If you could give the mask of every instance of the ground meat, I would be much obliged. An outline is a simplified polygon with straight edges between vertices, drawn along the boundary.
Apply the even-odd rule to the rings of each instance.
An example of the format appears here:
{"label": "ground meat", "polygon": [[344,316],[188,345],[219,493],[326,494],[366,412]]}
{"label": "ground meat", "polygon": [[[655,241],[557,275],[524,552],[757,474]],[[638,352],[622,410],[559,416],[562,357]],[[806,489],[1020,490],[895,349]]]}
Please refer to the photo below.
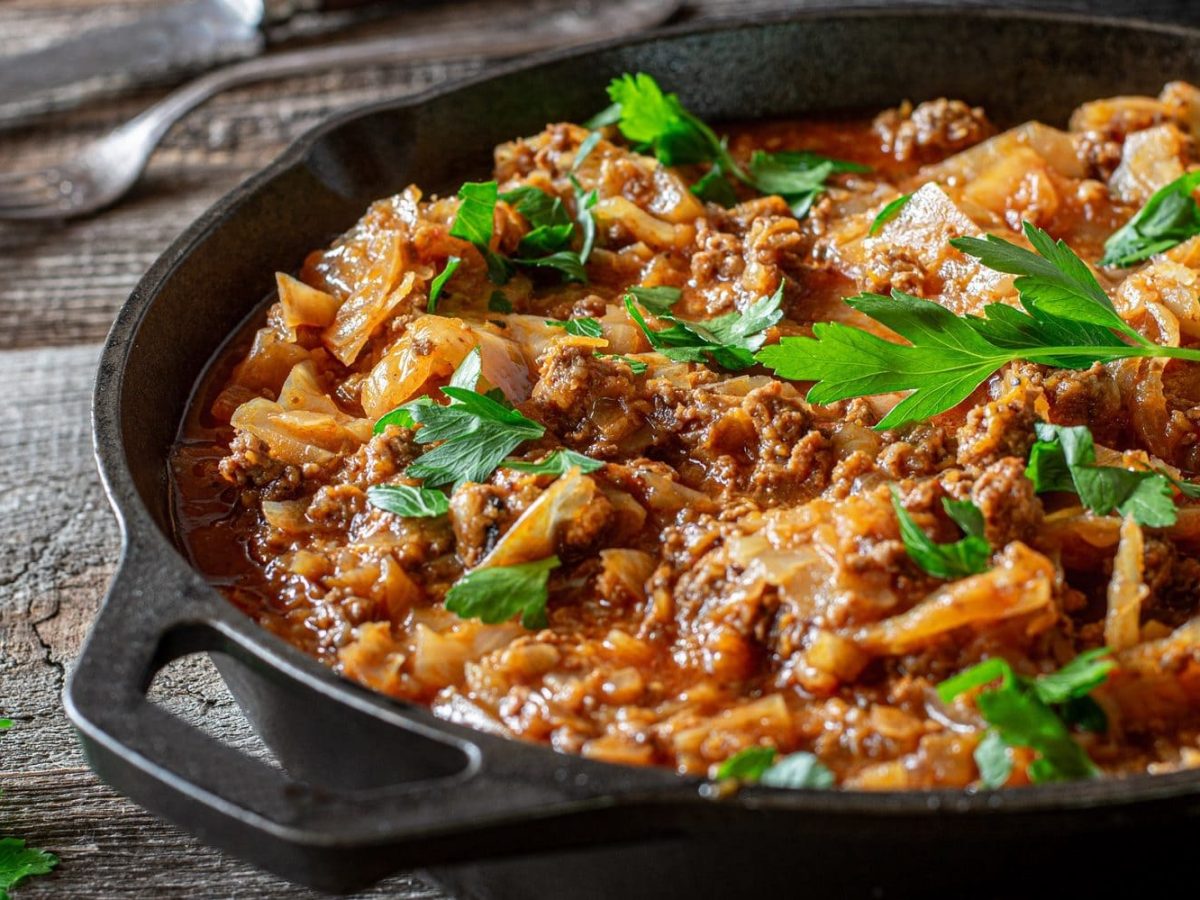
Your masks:
{"label": "ground meat", "polygon": [[873,127],[881,142],[883,151],[899,161],[921,160],[925,161],[964,149],[989,137],[995,130],[981,108],[969,106],[961,101],[942,98],[918,104],[915,108],[907,102],[876,117]]}
{"label": "ground meat", "polygon": [[1008,457],[992,463],[985,468],[972,486],[970,497],[983,514],[986,524],[986,536],[992,547],[1002,547],[1016,540],[1033,544],[1043,521],[1043,507],[1034,490],[1032,481],[1026,475],[1024,458]]}

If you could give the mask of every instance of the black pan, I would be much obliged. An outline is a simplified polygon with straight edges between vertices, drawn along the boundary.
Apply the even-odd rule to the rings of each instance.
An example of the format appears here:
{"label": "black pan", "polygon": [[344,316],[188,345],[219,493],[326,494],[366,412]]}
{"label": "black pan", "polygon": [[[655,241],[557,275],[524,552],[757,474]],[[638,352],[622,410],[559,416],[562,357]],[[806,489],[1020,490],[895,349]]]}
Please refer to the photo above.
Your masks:
{"label": "black pan", "polygon": [[[424,709],[382,698],[347,682],[243,617],[188,566],[172,538],[166,460],[193,386],[214,354],[270,291],[275,270],[295,270],[305,255],[353,223],[370,201],[414,182],[441,192],[490,172],[492,145],[558,120],[579,120],[602,107],[607,80],[623,71],[649,71],[707,120],[859,110],[947,95],[983,105],[1005,126],[1035,117],[1060,125],[1076,103],[1119,93],[1155,93],[1169,78],[1200,80],[1200,31],[1076,18],[944,11],[792,14],[681,31],[567,55],[408,100],[371,106],[336,118],[302,138],[282,158],[211,208],[156,262],[119,313],[103,354],[94,404],[96,456],[126,542],[117,574],[67,690],[66,703],[93,766],[103,779],[144,806],[216,845],[293,881],[335,891],[353,890],[401,868],[429,867],[461,897],[549,898],[791,896],[1036,896],[1053,883],[1113,885],[1135,874],[1140,894],[1188,863],[1200,833],[1200,771],[993,792],[787,792],[758,788],[719,798],[702,782],[666,771],[603,764],[441,722]],[[211,653],[246,714],[283,768],[248,758],[175,718],[144,696],[154,672],[171,660],[196,651]],[[213,885],[214,896],[237,887]]]}

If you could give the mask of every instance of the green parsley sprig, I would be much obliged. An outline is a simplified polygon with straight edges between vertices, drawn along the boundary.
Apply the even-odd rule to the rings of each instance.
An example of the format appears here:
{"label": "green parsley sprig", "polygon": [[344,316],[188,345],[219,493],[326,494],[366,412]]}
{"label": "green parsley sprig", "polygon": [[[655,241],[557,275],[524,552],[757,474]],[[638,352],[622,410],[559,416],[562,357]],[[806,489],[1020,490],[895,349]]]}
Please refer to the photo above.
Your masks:
{"label": "green parsley sprig", "polygon": [[1156,191],[1142,208],[1123,226],[1111,235],[1105,244],[1105,252],[1099,264],[1105,266],[1128,267],[1145,260],[1157,253],[1163,252],[1200,233],[1200,208],[1192,194],[1200,184],[1200,170],[1185,174]]}
{"label": "green parsley sprig", "polygon": [[668,166],[701,163],[712,163],[712,169],[691,188],[702,199],[729,206],[736,202],[736,194],[725,176],[731,176],[763,194],[778,194],[786,200],[797,218],[805,216],[831,175],[840,172],[866,172],[869,167],[804,151],[756,152],[745,169],[730,154],[725,143],[710,127],[684,107],[676,94],[664,92],[656,81],[646,73],[624,74],[611,82],[607,90],[613,104],[587,124],[593,128],[616,124],[623,135],[637,146],[649,148],[660,162]]}
{"label": "green parsley sprig", "polygon": [[890,221],[899,213],[912,197],[912,193],[907,193],[891,201],[883,207],[873,220],[868,230],[868,235],[874,236]]}
{"label": "green parsley sprig", "polygon": [[562,449],[554,451],[540,461],[534,462],[521,460],[507,459],[502,463],[505,468],[530,474],[563,476],[573,468],[577,468],[584,474],[600,470],[605,464],[601,461],[568,449]]}
{"label": "green parsley sprig", "polygon": [[1026,222],[1025,231],[1036,253],[995,237],[954,239],[952,244],[995,270],[1019,275],[1015,282],[1024,312],[996,302],[984,307],[984,316],[958,316],[939,304],[894,290],[891,297],[865,293],[846,300],[847,304],[902,336],[909,344],[896,343],[843,323],[816,323],[811,337],[788,337],[757,352],[756,359],[785,379],[815,382],[808,394],[809,402],[827,404],[840,400],[903,391],[911,392],[875,427],[881,430],[913,424],[953,408],[1003,366],[1018,359],[1061,368],[1083,369],[1095,363],[1137,357],[1168,357],[1200,362],[1200,350],[1155,345],[1124,323],[1086,265],[1062,241],[1056,243],[1045,232]]}
{"label": "green parsley sprig", "polygon": [[401,484],[370,486],[367,491],[368,502],[373,506],[403,517],[436,517],[446,514],[449,509],[449,502],[445,492],[438,490]]}
{"label": "green parsley sprig", "polygon": [[990,545],[984,535],[984,520],[981,511],[969,500],[957,501],[942,497],[943,509],[962,530],[965,536],[956,542],[940,544],[932,540],[918,527],[902,504],[898,490],[894,486],[891,491],[893,507],[899,523],[902,541],[909,556],[922,570],[937,578],[958,579],[981,573],[987,569],[991,553]]}
{"label": "green parsley sprig", "polygon": [[[450,231],[451,235],[471,242],[485,258],[490,280],[497,284],[506,284],[515,266],[556,269],[566,280],[587,282],[587,275],[584,264],[594,242],[595,228],[589,209],[595,204],[595,192],[577,194],[578,211],[575,221],[570,217],[561,201],[532,186],[523,186],[499,195],[497,181],[464,184],[458,193],[461,203]],[[530,224],[530,231],[522,237],[516,257],[508,258],[490,248],[493,236],[495,204],[501,199],[511,204]],[[590,221],[584,228],[584,254],[566,248],[576,229],[576,222]]]}
{"label": "green parsley sprig", "polygon": [[835,785],[835,775],[812,753],[796,752],[777,760],[777,752],[773,747],[753,746],[743,749],[722,762],[717,773],[717,780],[735,779],[745,782],[756,782],[772,787],[790,789],[828,789]]}
{"label": "green parsley sprig", "polygon": [[550,319],[544,320],[546,324],[552,327],[560,328],[572,335],[594,338],[601,338],[603,334],[602,326],[599,320],[592,317],[580,317],[567,320],[556,320]]}
{"label": "green parsley sprig", "polygon": [[[414,439],[421,444],[438,443],[409,465],[405,472],[409,477],[422,480],[426,488],[483,481],[523,442],[543,437],[544,427],[501,402],[502,397],[480,394],[475,389],[481,370],[480,350],[477,346],[464,359],[442,392],[449,400],[448,404],[440,404],[428,397],[421,397],[385,414],[374,425],[376,434],[391,425],[412,428],[419,426]],[[436,503],[430,496],[423,502]]]}
{"label": "green parsley sprig", "polygon": [[976,706],[990,728],[974,753],[984,786],[997,789],[1008,781],[1013,765],[1008,747],[1027,747],[1039,755],[1028,767],[1029,778],[1036,783],[1096,777],[1098,769],[1067,729],[1070,724],[1101,731],[1108,727],[1102,710],[1089,694],[1105,681],[1114,664],[1106,647],[1083,653],[1055,673],[1032,679],[1017,675],[1005,660],[992,657],[941,683],[937,689],[941,701],[947,704],[963,693],[998,680],[1000,685],[983,691],[975,698]]}
{"label": "green parsley sprig", "polygon": [[[765,340],[765,330],[782,319],[783,282],[773,294],[756,300],[742,312],[733,312],[702,321],[687,321],[675,316],[670,307],[680,298],[680,289],[665,287],[649,288],[633,287],[625,294],[624,302],[627,313],[640,328],[653,348],[669,358],[680,362],[713,363],[733,372],[747,368],[755,363],[754,352],[760,348]],[[639,304],[660,320],[670,323],[667,329],[651,329],[638,308]]]}
{"label": "green parsley sprig", "polygon": [[1093,436],[1086,426],[1063,426],[1037,421],[1035,428],[1038,440],[1031,449],[1026,474],[1033,482],[1037,493],[1068,492],[1077,494],[1082,505],[1098,515],[1108,515],[1114,511],[1123,516],[1132,516],[1138,524],[1150,527],[1169,527],[1177,522],[1178,514],[1172,490],[1172,485],[1191,498],[1200,498],[1200,485],[1180,481],[1163,472],[1097,465]]}
{"label": "green parsley sprig", "polygon": [[[1,837],[0,842],[0,900],[8,900],[8,890],[15,887],[26,878],[33,876],[47,874],[58,864],[58,858],[49,852],[28,847],[24,840],[13,837]],[[11,719],[0,717],[0,732],[8,730],[13,724]]]}
{"label": "green parsley sprig", "polygon": [[545,559],[514,565],[477,568],[466,574],[451,587],[445,597],[445,608],[463,618],[477,618],[487,624],[499,624],[520,614],[523,627],[533,629],[545,627],[547,623],[548,581],[550,572],[561,564],[556,555]]}

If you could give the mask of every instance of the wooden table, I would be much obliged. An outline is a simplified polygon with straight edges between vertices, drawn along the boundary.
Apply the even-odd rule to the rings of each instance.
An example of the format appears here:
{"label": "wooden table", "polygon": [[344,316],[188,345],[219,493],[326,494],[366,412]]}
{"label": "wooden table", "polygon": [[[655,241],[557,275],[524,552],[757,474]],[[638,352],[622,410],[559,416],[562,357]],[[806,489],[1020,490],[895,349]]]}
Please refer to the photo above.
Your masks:
{"label": "wooden table", "polygon": [[[52,876],[33,879],[19,890],[19,900],[48,896],[111,898],[124,896],[299,897],[312,895],[211,849],[152,817],[98,782],[86,766],[59,703],[63,685],[113,569],[120,541],[95,473],[90,447],[89,398],[99,347],[116,310],[146,267],[194,217],[328,113],[365,101],[409,93],[481,70],[478,61],[451,60],[350,72],[325,73],[227,93],[196,112],[171,132],[133,195],[109,213],[65,226],[0,225],[0,384],[10,393],[0,407],[0,711],[17,721],[0,743],[0,835],[17,835],[58,854],[62,863]],[[136,14],[159,0],[6,0],[0,7],[0,53],[14,52]],[[115,101],[96,103],[33,128],[0,135],[0,171],[42,165],[128,118],[159,94],[145,90]],[[152,688],[155,697],[178,714],[250,752],[263,751],[208,662],[192,658],[167,669]],[[1200,19],[1190,0],[1112,0],[1104,4],[1064,0],[1026,5],[1078,8],[1101,5],[1116,11]],[[682,14],[691,19],[792,5],[778,0],[698,0]],[[440,897],[440,893],[413,876],[400,875],[361,896]],[[376,22],[357,27],[361,33],[383,34],[397,24]]]}

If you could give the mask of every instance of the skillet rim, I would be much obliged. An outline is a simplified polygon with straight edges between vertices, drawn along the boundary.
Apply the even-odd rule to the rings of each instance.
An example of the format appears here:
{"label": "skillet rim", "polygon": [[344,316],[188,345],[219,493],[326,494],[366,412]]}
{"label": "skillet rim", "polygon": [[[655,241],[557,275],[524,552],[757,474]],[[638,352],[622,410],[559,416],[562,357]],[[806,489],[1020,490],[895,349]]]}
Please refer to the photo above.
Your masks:
{"label": "skillet rim", "polygon": [[[675,39],[811,21],[916,18],[933,20],[964,16],[1046,26],[1073,25],[1165,34],[1193,43],[1200,52],[1200,27],[1081,13],[918,4],[909,6],[788,9],[728,15],[536,55],[402,97],[369,102],[331,115],[294,139],[276,158],[212,204],[173,240],[145,273],[117,313],[103,346],[92,401],[93,446],[101,481],[121,531],[120,557],[103,602],[107,606],[132,559],[149,556],[181,583],[200,586],[209,607],[215,600],[224,610],[210,618],[241,639],[261,661],[293,682],[303,681],[360,712],[371,706],[383,718],[403,718],[441,733],[449,745],[472,744],[483,753],[519,748],[553,767],[571,766],[617,774],[640,768],[591,760],[514,738],[504,738],[438,718],[428,708],[372,691],[343,677],[265,629],[228,603],[158,527],[135,485],[122,438],[121,409],[129,357],[144,318],[172,276],[198,246],[258,192],[289,171],[304,165],[305,157],[320,139],[361,118],[387,110],[410,110],[486,82],[503,80],[517,73],[613,50]],[[789,791],[750,786],[720,801],[747,809],[770,809],[790,812],[882,816],[1017,814],[1128,807],[1159,800],[1200,797],[1200,768],[1162,774],[1140,773],[1128,776],[993,790],[950,789],[866,791],[836,789]],[[687,802],[705,795],[703,779],[656,767],[668,792],[661,800]]]}

